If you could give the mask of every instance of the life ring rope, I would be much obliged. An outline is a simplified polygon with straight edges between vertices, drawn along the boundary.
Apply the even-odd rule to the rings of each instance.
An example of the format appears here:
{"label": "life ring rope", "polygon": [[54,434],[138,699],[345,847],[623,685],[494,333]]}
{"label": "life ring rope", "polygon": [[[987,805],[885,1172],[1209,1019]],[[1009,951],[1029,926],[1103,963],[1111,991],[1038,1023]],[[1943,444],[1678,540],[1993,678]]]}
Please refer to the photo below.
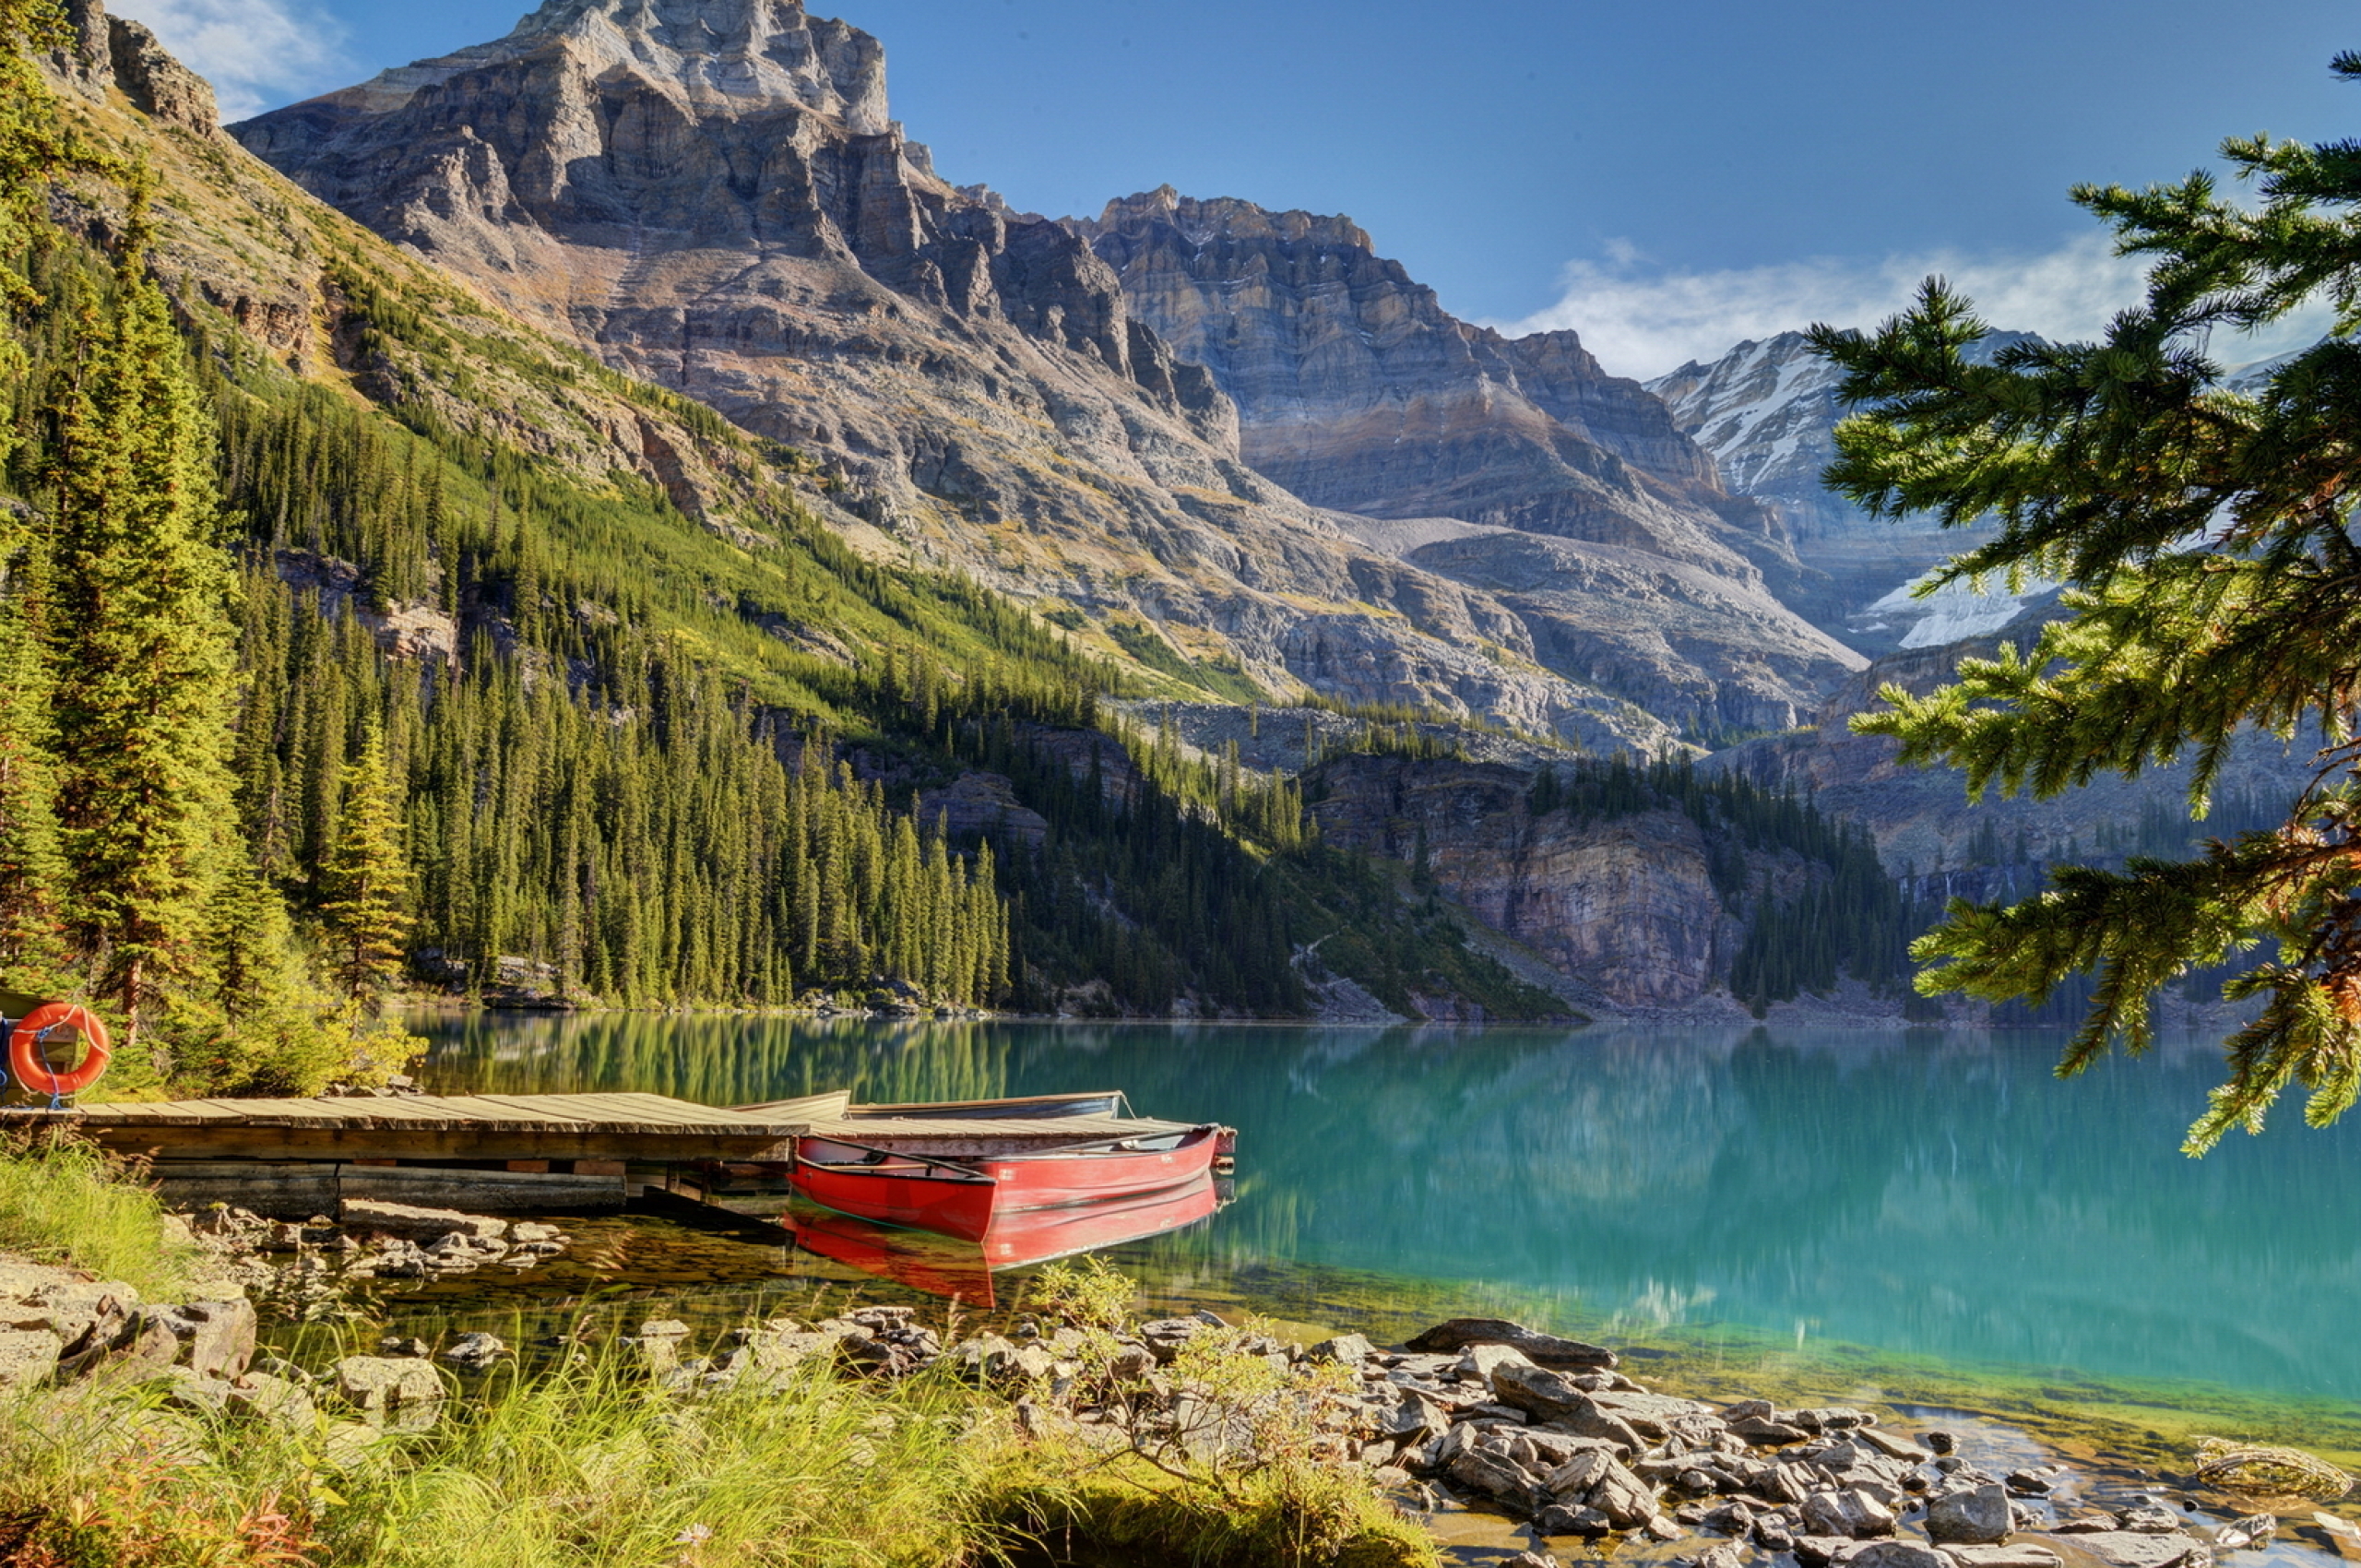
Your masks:
{"label": "life ring rope", "polygon": [[[110,1038],[102,1022],[84,1005],[52,1001],[36,1007],[17,1024],[8,1039],[8,1063],[15,1080],[30,1088],[50,1095],[53,1108],[58,1108],[65,1097],[83,1093],[103,1075],[111,1060]],[[62,1073],[50,1068],[40,1049],[48,1035],[62,1028],[72,1028],[81,1034],[89,1051],[79,1065]]]}

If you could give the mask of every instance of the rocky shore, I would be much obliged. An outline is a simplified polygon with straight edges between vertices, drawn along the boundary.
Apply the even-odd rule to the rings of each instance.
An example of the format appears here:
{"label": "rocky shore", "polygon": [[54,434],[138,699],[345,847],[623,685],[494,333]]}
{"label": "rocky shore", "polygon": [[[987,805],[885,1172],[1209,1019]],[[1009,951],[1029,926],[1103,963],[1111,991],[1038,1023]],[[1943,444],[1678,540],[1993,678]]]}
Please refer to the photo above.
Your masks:
{"label": "rocky shore", "polygon": [[[931,1372],[1002,1401],[1026,1437],[1204,1475],[1283,1460],[1357,1477],[1412,1516],[1480,1511],[1522,1526],[1536,1549],[1511,1560],[1532,1565],[1629,1541],[1684,1568],[2215,1568],[2228,1554],[2267,1547],[2283,1529],[2277,1511],[2341,1497],[2352,1479],[2295,1450],[2220,1447],[2199,1455],[2177,1493],[2104,1491],[2063,1466],[1980,1448],[1973,1432],[1892,1430],[1872,1411],[1835,1405],[1785,1408],[1762,1398],[1714,1404],[1654,1392],[1623,1372],[1614,1351],[1499,1319],[1453,1318],[1392,1348],[1350,1333],[1305,1346],[1208,1313],[1136,1324],[1052,1293],[1004,1328],[949,1341],[912,1306],[861,1306],[812,1322],[780,1317],[728,1330],[703,1346],[686,1323],[649,1318],[610,1346],[630,1373],[688,1401],[789,1392],[817,1374],[888,1384]],[[196,1232],[225,1267],[218,1300],[147,1302],[128,1284],[0,1257],[0,1388],[98,1376],[161,1383],[160,1403],[189,1416],[259,1420],[316,1433],[330,1462],[357,1463],[385,1433],[428,1431],[495,1366],[575,1356],[578,1336],[513,1348],[488,1333],[461,1333],[442,1343],[389,1334],[367,1352],[303,1366],[256,1349],[261,1315],[239,1287],[247,1278],[268,1307],[287,1299],[286,1277],[335,1252],[344,1277],[532,1264],[564,1244],[555,1228],[472,1218],[421,1243],[417,1235],[454,1216],[392,1216],[378,1229],[282,1225],[218,1210]],[[2329,1514],[2309,1513],[2340,1550],[2361,1535]]]}

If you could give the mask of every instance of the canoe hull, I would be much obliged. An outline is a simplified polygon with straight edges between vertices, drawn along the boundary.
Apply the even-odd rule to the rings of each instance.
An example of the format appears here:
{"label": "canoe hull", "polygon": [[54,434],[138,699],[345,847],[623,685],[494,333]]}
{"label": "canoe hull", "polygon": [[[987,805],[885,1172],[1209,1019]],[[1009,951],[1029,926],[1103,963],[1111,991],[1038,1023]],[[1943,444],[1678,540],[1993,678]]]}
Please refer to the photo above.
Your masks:
{"label": "canoe hull", "polygon": [[802,1249],[918,1290],[990,1311],[996,1305],[992,1273],[1171,1232],[1204,1220],[1221,1206],[1216,1182],[1204,1180],[1170,1192],[1074,1208],[1032,1210],[1000,1217],[979,1242],[896,1229],[834,1212],[793,1214],[785,1220]]}
{"label": "canoe hull", "polygon": [[1125,1203],[1168,1193],[1210,1179],[1220,1130],[1208,1124],[1175,1137],[1142,1141],[1149,1146],[1090,1146],[959,1162],[912,1158],[832,1139],[801,1139],[789,1179],[796,1192],[825,1207],[859,1218],[981,1242],[997,1221],[1029,1213]]}

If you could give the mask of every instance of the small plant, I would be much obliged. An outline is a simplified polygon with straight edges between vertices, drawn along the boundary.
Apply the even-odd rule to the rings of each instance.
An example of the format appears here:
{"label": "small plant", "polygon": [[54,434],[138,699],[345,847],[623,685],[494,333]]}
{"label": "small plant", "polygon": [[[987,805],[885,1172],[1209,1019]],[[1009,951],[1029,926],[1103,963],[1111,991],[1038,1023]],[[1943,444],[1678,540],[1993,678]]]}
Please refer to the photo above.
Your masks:
{"label": "small plant", "polygon": [[1128,1322],[1138,1288],[1133,1280],[1093,1253],[1079,1258],[1049,1263],[1031,1281],[1025,1298],[1026,1304],[1039,1314],[1082,1329],[1116,1329]]}

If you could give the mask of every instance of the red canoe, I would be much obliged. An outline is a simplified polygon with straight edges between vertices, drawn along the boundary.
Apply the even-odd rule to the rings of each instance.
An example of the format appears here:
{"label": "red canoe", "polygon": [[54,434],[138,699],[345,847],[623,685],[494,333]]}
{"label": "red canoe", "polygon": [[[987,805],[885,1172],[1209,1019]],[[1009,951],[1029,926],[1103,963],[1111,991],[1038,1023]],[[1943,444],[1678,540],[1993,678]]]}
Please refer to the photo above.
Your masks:
{"label": "red canoe", "polygon": [[995,1272],[1175,1231],[1205,1218],[1220,1206],[1218,1184],[1208,1179],[1169,1192],[1074,1207],[1022,1211],[999,1217],[980,1243],[886,1226],[833,1212],[800,1212],[783,1218],[802,1249],[915,1289],[989,1311],[996,1305],[991,1276]]}
{"label": "red canoe", "polygon": [[790,1180],[796,1192],[823,1206],[859,1218],[981,1241],[998,1218],[1019,1213],[1133,1200],[1181,1187],[1210,1176],[1221,1129],[1208,1123],[1174,1134],[1069,1146],[1045,1150],[952,1162],[830,1138],[800,1138]]}

